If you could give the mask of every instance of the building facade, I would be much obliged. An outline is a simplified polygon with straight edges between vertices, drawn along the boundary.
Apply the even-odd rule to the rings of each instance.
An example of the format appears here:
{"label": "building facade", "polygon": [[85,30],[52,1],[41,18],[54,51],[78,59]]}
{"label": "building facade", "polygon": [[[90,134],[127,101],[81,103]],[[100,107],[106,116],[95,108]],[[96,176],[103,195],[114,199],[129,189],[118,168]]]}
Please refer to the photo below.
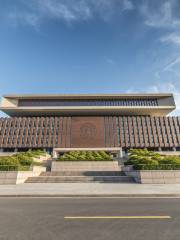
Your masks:
{"label": "building facade", "polygon": [[10,117],[0,118],[0,151],[21,151],[38,148],[45,149],[51,152],[54,150],[65,151],[77,149],[102,149],[112,151],[117,149],[121,149],[125,151],[130,148],[145,148],[155,150],[173,151],[180,150],[180,117],[172,117],[166,116],[175,109],[175,102],[172,94],[101,94],[97,95],[9,95],[2,98],[0,109]]}

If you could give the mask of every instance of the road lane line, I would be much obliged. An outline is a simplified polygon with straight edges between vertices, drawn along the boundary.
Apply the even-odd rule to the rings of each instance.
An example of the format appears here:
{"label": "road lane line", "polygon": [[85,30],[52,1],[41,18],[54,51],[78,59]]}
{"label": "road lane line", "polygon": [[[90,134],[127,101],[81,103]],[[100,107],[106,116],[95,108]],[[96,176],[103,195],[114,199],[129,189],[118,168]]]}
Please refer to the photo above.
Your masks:
{"label": "road lane line", "polygon": [[4,196],[0,195],[0,199],[26,199],[28,198],[33,199],[37,199],[37,198],[41,199],[45,198],[50,199],[82,199],[95,199],[93,200],[100,199],[180,199],[180,197],[178,196],[163,197],[159,196],[153,196],[146,197],[142,196],[142,197],[133,196],[127,197],[129,196],[103,196],[84,196],[51,196],[18,196],[20,195],[14,196],[7,196],[9,195]]}
{"label": "road lane line", "polygon": [[69,220],[73,219],[71,220],[76,219],[171,219],[171,216],[65,216],[64,219],[69,219]]}

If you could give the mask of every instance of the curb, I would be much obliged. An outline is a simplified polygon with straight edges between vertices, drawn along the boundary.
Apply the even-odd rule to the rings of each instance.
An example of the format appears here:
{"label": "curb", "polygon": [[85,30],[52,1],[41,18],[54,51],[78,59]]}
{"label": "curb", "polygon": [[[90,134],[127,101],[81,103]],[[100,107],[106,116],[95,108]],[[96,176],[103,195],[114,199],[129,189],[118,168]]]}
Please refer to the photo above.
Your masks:
{"label": "curb", "polygon": [[0,198],[21,198],[21,197],[28,198],[28,197],[33,198],[180,198],[180,194],[110,194],[89,194],[76,194],[72,195],[66,194],[2,194],[4,195],[0,195]]}

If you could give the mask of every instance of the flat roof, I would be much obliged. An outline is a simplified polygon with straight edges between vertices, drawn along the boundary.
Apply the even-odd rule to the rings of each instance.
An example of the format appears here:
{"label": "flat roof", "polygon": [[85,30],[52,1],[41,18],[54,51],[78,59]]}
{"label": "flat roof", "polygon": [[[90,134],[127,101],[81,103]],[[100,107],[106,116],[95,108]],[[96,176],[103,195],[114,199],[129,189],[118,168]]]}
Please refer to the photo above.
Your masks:
{"label": "flat roof", "polygon": [[[20,95],[16,94],[8,95],[4,95],[0,106],[0,110],[6,113],[10,116],[39,116],[43,116],[59,114],[66,115],[70,114],[73,115],[103,115],[108,114],[117,115],[121,114],[130,115],[166,115],[173,111],[176,108],[173,95],[172,93],[130,93],[100,94],[95,94],[22,94]],[[18,103],[22,100],[28,100],[38,102],[38,100],[68,100],[104,100],[140,100],[157,100],[157,105],[131,105],[105,106],[107,105],[100,106],[96,105],[88,106],[65,106],[67,105],[61,106],[47,106],[34,106],[22,106]]]}
{"label": "flat roof", "polygon": [[18,95],[14,94],[6,95],[2,96],[5,98],[12,99],[85,99],[104,98],[108,98],[106,99],[115,98],[139,98],[137,97],[146,98],[150,98],[154,97],[155,98],[172,97],[174,95],[171,93],[129,93],[121,94],[123,93],[109,94],[100,94],[96,93],[98,94],[24,94]]}

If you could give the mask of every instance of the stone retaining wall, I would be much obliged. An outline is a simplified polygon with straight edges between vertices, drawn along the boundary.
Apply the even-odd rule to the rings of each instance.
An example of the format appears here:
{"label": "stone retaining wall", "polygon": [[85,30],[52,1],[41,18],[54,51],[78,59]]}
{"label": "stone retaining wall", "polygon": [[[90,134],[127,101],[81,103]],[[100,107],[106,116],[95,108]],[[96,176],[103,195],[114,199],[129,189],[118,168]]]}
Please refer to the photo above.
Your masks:
{"label": "stone retaining wall", "polygon": [[120,171],[121,169],[122,168],[118,165],[118,161],[53,161],[51,167],[51,171]]}
{"label": "stone retaining wall", "polygon": [[0,183],[1,185],[6,184],[17,184],[24,183],[27,179],[28,177],[39,176],[41,172],[46,171],[46,168],[44,167],[38,166],[34,166],[32,170],[30,171],[0,171]]}
{"label": "stone retaining wall", "polygon": [[127,176],[130,176],[134,178],[136,182],[140,183],[149,184],[175,184],[180,183],[180,170],[146,170],[136,171],[131,169],[133,168],[129,167],[123,167],[123,170]]}
{"label": "stone retaining wall", "polygon": [[33,160],[36,162],[40,162],[41,163],[50,159],[51,159],[51,154],[50,156],[47,152],[46,155],[42,156],[44,155],[42,155],[38,157],[33,157]]}

